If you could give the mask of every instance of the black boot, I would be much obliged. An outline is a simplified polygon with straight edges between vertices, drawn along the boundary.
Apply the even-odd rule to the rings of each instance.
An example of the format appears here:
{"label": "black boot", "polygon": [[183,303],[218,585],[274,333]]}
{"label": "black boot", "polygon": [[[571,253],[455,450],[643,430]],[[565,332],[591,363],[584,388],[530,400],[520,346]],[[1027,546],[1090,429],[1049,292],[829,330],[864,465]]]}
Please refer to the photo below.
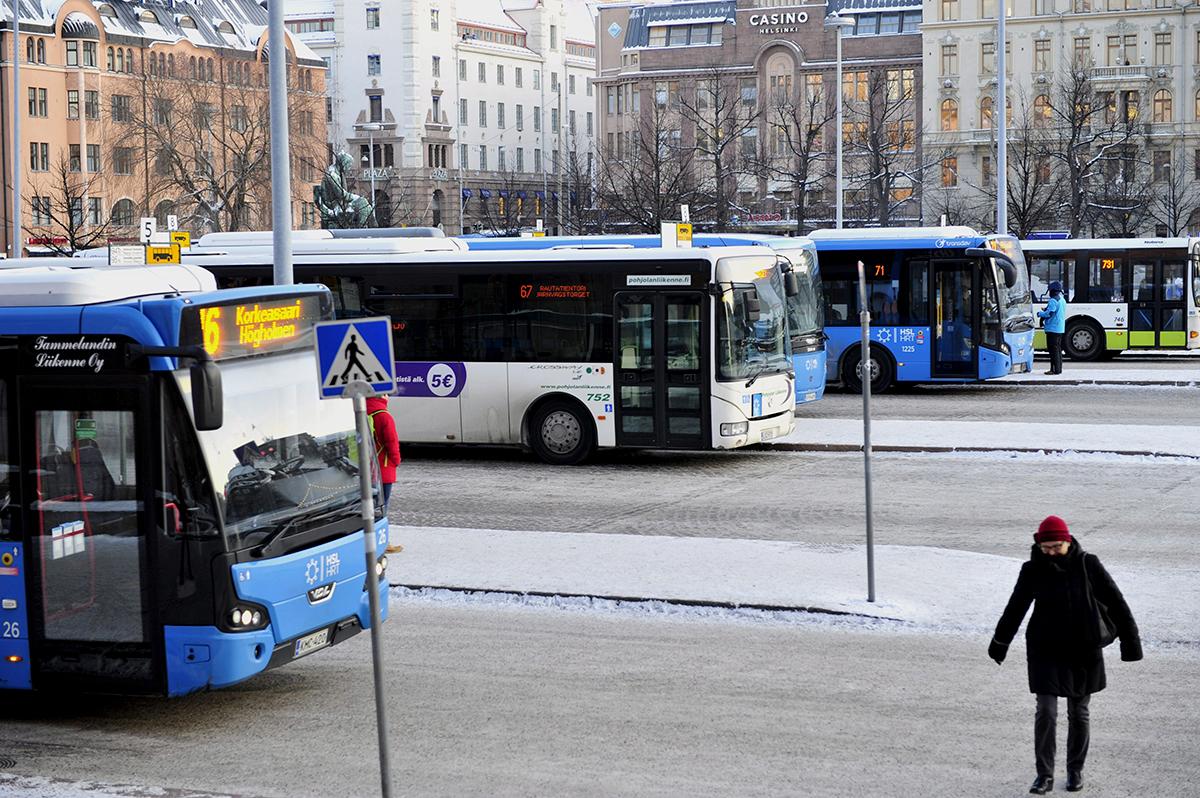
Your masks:
{"label": "black boot", "polygon": [[1066,785],[1066,790],[1072,792],[1077,792],[1083,790],[1083,780],[1081,771],[1068,771]]}
{"label": "black boot", "polygon": [[1030,788],[1029,793],[1034,794],[1043,795],[1053,790],[1053,784],[1054,780],[1053,776],[1043,776],[1039,775]]}

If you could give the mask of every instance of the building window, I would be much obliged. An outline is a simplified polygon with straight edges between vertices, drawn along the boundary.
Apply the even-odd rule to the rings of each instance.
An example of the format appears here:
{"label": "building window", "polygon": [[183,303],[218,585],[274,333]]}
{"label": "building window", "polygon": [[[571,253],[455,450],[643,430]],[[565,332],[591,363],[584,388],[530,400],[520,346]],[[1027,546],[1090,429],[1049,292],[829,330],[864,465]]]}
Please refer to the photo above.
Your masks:
{"label": "building window", "polygon": [[540,132],[541,128],[541,110],[539,106],[535,106],[533,110],[533,128],[535,132]]}
{"label": "building window", "polygon": [[115,174],[122,175],[128,175],[132,173],[133,156],[133,152],[132,148],[126,147],[116,147],[113,152],[113,170]]}
{"label": "building window", "polygon": [[1157,33],[1154,35],[1155,45],[1155,65],[1167,65],[1173,63],[1172,40],[1172,34],[1168,32],[1163,33]]}
{"label": "building window", "polygon": [[549,30],[550,49],[553,51],[558,49],[558,30],[556,25],[551,24]]}
{"label": "building window", "polygon": [[958,104],[956,100],[952,99],[944,99],[941,104],[941,130],[946,131],[957,131],[959,128],[959,119]]}
{"label": "building window", "polygon": [[994,174],[992,156],[985,155],[981,157],[981,176],[983,185],[988,186],[992,185],[994,178]]}
{"label": "building window", "polygon": [[951,156],[943,159],[941,163],[941,185],[945,188],[956,187],[958,184],[958,166],[957,157]]}
{"label": "building window", "polygon": [[576,75],[568,75],[568,94],[573,96],[576,92]]}
{"label": "building window", "polygon": [[551,109],[551,132],[556,133],[559,131],[559,110],[556,106]]}
{"label": "building window", "polygon": [[30,87],[28,90],[28,114],[32,117],[46,117],[48,113],[47,90],[43,88],[38,88]]}
{"label": "building window", "polygon": [[440,65],[441,59],[439,56],[432,56],[432,60],[431,67],[433,77],[441,77],[441,72]]}
{"label": "building window", "polygon": [[87,172],[97,173],[101,171],[100,145],[96,144],[87,144]]}
{"label": "building window", "polygon": [[98,64],[98,47],[97,42],[91,41],[84,41],[82,44],[83,62],[83,66],[88,67],[96,67]]}
{"label": "building window", "polygon": [[468,99],[459,99],[459,126],[464,128],[468,123]]}
{"label": "building window", "polygon": [[88,197],[88,216],[87,214],[88,223],[94,225],[100,225],[102,218],[102,206],[101,199],[97,197]]}
{"label": "building window", "polygon": [[992,127],[994,123],[994,111],[995,99],[991,96],[984,96],[980,101],[980,122],[979,127],[983,129],[988,129]]}
{"label": "building window", "polygon": [[[79,101],[79,94],[78,90],[67,90],[67,119],[78,119],[80,114]],[[31,116],[33,113],[33,100],[32,95],[30,99],[31,109]],[[31,95],[34,89],[29,89]]]}
{"label": "building window", "polygon": [[572,109],[568,111],[568,132],[573,136],[576,132],[576,111]]}
{"label": "building window", "polygon": [[497,129],[505,129],[506,123],[505,104],[502,102],[497,102]]}
{"label": "building window", "polygon": [[1051,55],[1050,40],[1035,40],[1034,47],[1034,65],[1033,67],[1035,72],[1047,72],[1051,70]]}
{"label": "building window", "polygon": [[439,30],[439,26],[440,22],[439,17],[439,11],[436,9],[431,9],[430,14],[430,22],[432,30]]}
{"label": "building window", "polygon": [[504,64],[498,64],[496,68],[496,81],[497,85],[505,85],[505,79]]}
{"label": "building window", "polygon": [[486,145],[479,145],[478,156],[479,154],[479,170],[487,170],[488,167],[487,162],[487,149]]}
{"label": "building window", "polygon": [[460,144],[459,149],[459,169],[468,169],[469,165],[468,160],[469,148],[467,144]]}
{"label": "building window", "polygon": [[1109,66],[1131,65],[1137,62],[1137,34],[1107,36],[1107,62]]}
{"label": "building window", "polygon": [[958,48],[957,44],[947,44],[941,46],[941,74],[944,76],[953,76],[958,74]]}
{"label": "building window", "polygon": [[366,8],[366,27],[370,30],[378,29],[380,26],[380,8],[377,6]]}
{"label": "building window", "polygon": [[1049,15],[1054,13],[1054,4],[1055,0],[1034,0],[1034,15]]}
{"label": "building window", "polygon": [[1153,154],[1153,180],[1157,182],[1170,180],[1171,164],[1171,151],[1155,151]]}
{"label": "building window", "polygon": [[542,172],[542,154],[540,148],[534,148],[534,172]]}
{"label": "building window", "polygon": [[519,146],[516,150],[516,156],[515,167],[516,171],[520,172],[524,171],[524,149]]}
{"label": "building window", "polygon": [[480,61],[477,65],[478,81],[481,83],[487,83],[486,74],[486,64]]}
{"label": "building window", "polygon": [[374,94],[368,96],[369,104],[369,121],[374,122],[383,122],[382,105],[382,96],[378,94]]}
{"label": "building window", "polygon": [[514,67],[514,78],[515,86],[519,88],[523,87],[523,69],[520,67]]}
{"label": "building window", "polygon": [[537,91],[540,87],[540,70],[534,68],[533,73],[533,83],[532,88]]}
{"label": "building window", "polygon": [[500,171],[505,171],[507,167],[506,154],[506,150],[503,145],[499,145],[497,149],[497,169]]}
{"label": "building window", "polygon": [[1172,121],[1173,112],[1172,105],[1172,96],[1170,91],[1165,89],[1158,89],[1153,96],[1153,115],[1152,119],[1154,123],[1168,123]]}
{"label": "building window", "polygon": [[66,66],[79,66],[79,41],[70,40],[66,42]]}
{"label": "building window", "polygon": [[132,111],[132,97],[128,95],[118,95],[114,94],[112,97],[112,121],[125,123],[131,122],[133,118]]}
{"label": "building window", "polygon": [[1072,0],[1072,8],[1075,13],[1089,13],[1092,9],[1092,0]]}
{"label": "building window", "polygon": [[367,54],[367,65],[368,75],[381,75],[381,56],[378,54]]}
{"label": "building window", "polygon": [[1091,41],[1090,37],[1076,37],[1073,39],[1074,51],[1073,62],[1076,67],[1086,67],[1092,65],[1091,46]]}
{"label": "building window", "polygon": [[586,133],[589,137],[593,135],[594,128],[593,111],[586,111]]}
{"label": "building window", "polygon": [[521,131],[523,130],[523,105],[517,104],[515,107],[515,126],[516,130]]}
{"label": "building window", "polygon": [[486,101],[480,100],[478,104],[478,123],[480,127],[487,127],[487,108]]}
{"label": "building window", "polygon": [[887,98],[893,101],[913,99],[915,86],[915,70],[910,68],[890,69],[885,72],[885,81]]}
{"label": "building window", "polygon": [[868,72],[864,70],[862,71],[849,71],[843,73],[843,86],[842,84],[843,98],[846,100],[852,100],[866,101],[868,96]]}
{"label": "building window", "polygon": [[100,116],[99,91],[87,90],[84,95],[85,117],[90,120],[98,120]]}
{"label": "building window", "polygon": [[1036,126],[1044,126],[1048,124],[1052,117],[1052,108],[1049,97],[1044,94],[1040,94],[1035,98],[1033,106],[1034,112],[1032,123]]}
{"label": "building window", "polygon": [[467,81],[467,63],[465,59],[459,59],[458,64],[458,79],[461,81]]}

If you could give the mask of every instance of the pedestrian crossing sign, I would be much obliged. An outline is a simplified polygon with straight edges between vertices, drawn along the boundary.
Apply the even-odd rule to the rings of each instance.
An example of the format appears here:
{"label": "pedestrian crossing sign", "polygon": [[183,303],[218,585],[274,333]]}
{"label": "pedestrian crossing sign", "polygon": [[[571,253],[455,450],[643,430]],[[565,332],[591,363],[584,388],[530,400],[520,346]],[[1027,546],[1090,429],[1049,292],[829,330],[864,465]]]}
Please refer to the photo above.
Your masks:
{"label": "pedestrian crossing sign", "polygon": [[348,385],[369,386],[369,395],[392,393],[395,387],[393,349],[390,318],[385,317],[323,322],[315,325],[316,348],[321,399],[338,398],[346,395]]}

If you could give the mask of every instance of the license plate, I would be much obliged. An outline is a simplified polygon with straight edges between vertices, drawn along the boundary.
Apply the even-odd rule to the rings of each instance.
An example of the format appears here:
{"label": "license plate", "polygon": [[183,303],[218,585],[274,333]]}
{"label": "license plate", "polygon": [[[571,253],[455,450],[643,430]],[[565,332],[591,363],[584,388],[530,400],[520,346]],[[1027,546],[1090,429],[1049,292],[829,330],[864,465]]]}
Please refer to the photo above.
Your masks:
{"label": "license plate", "polygon": [[298,658],[320,649],[328,645],[330,638],[330,629],[326,628],[310,634],[296,640],[294,652],[294,658]]}
{"label": "license plate", "polygon": [[776,434],[776,429],[764,429],[761,434],[761,440],[766,441],[774,438]]}
{"label": "license plate", "polygon": [[805,394],[805,401],[814,401],[816,398],[816,392],[809,392]]}

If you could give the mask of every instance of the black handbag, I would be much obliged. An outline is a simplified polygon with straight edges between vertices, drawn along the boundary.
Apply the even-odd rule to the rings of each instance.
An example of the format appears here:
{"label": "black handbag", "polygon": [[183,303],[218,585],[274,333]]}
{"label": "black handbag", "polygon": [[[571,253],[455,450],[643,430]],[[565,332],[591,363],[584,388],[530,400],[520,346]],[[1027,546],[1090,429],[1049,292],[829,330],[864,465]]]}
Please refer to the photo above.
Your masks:
{"label": "black handbag", "polygon": [[1083,568],[1088,599],[1092,609],[1092,614],[1096,629],[1096,640],[1099,647],[1103,648],[1114,642],[1118,637],[1117,628],[1111,617],[1107,606],[1095,596],[1091,582],[1089,561],[1085,560]]}

